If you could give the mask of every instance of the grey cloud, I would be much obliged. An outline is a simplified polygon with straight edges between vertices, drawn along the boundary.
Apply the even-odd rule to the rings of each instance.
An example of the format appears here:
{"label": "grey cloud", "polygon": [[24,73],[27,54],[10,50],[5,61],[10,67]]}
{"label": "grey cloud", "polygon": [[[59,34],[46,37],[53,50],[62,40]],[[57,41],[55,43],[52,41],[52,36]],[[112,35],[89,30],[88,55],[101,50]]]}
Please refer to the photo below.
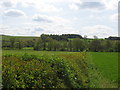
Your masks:
{"label": "grey cloud", "polygon": [[33,18],[33,21],[40,22],[46,22],[48,23],[53,22],[45,16],[38,16],[40,15],[36,16]]}
{"label": "grey cloud", "polygon": [[76,7],[77,5],[79,9],[104,9],[105,7],[105,5],[101,2],[83,2],[81,3],[76,3]]}
{"label": "grey cloud", "polygon": [[34,31],[44,31],[44,29],[39,27],[34,29],[36,30]]}
{"label": "grey cloud", "polygon": [[3,6],[8,7],[12,7],[13,5],[13,3],[9,1],[6,1],[2,3]]}
{"label": "grey cloud", "polygon": [[24,16],[26,14],[22,11],[14,9],[11,9],[4,12],[4,14],[5,16],[16,17]]}

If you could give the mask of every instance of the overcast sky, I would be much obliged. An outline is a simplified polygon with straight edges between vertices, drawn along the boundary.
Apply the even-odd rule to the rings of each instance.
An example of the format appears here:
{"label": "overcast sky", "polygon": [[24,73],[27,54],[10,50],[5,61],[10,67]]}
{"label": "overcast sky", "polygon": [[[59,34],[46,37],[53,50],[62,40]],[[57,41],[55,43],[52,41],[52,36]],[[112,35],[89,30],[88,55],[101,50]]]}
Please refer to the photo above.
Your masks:
{"label": "overcast sky", "polygon": [[86,35],[89,37],[93,37],[95,35],[99,37],[100,38],[104,38],[110,36],[118,36],[118,1],[120,0],[0,0],[0,34],[26,36],[41,36],[39,35],[43,33],[46,34],[79,34],[83,36]]}

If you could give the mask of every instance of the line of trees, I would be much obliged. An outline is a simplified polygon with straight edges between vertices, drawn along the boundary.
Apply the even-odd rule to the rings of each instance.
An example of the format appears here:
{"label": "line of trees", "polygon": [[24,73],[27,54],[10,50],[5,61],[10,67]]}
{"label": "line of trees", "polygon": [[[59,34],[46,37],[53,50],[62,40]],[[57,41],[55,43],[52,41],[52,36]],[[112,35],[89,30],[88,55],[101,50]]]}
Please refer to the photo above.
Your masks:
{"label": "line of trees", "polygon": [[[22,49],[24,47],[33,47],[35,51],[36,50],[40,50],[53,51],[81,51],[87,50],[85,51],[101,52],[119,52],[120,50],[120,41],[118,40],[112,40],[100,39],[96,38],[91,40],[92,39],[83,38],[79,35],[80,36],[76,35],[76,36],[72,34],[73,35],[68,34],[59,36],[57,35],[48,35],[42,34],[40,38],[36,40],[32,40],[24,42],[22,40],[20,41],[21,40],[16,41],[15,38],[11,38],[9,42],[3,42],[3,46],[2,46],[3,48],[7,47],[13,49]],[[61,39],[59,38],[62,37]]]}
{"label": "line of trees", "polygon": [[110,52],[119,52],[120,50],[120,41],[103,40],[95,39],[90,41],[88,40],[78,38],[72,39],[74,40],[62,41],[58,41],[48,37],[48,39],[47,37],[44,41],[44,39],[40,39],[35,43],[34,50],[40,50],[55,51],[84,51],[82,50],[97,52],[107,52],[105,51]]}
{"label": "line of trees", "polygon": [[5,49],[3,48],[8,48],[11,49],[9,48],[14,49],[21,49],[25,46],[23,46],[23,42],[19,40],[17,41],[16,42],[15,38],[10,38],[10,40],[8,41],[2,41],[2,48]]}

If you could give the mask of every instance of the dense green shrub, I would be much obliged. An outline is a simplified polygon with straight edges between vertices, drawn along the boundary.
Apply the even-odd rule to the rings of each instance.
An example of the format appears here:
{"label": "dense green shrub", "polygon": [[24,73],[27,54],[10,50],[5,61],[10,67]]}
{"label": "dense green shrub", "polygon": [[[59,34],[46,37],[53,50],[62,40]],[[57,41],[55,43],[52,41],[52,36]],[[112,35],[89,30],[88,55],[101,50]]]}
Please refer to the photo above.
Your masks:
{"label": "dense green shrub", "polygon": [[33,55],[32,55],[26,53],[22,55],[21,58],[21,59],[26,61],[30,60],[37,59],[37,56]]}
{"label": "dense green shrub", "polygon": [[[75,60],[75,64],[71,65],[71,64],[67,62],[67,59],[65,62],[65,58],[59,58],[53,55],[49,57],[45,56],[42,55],[37,57],[36,55],[32,55],[25,53],[25,54],[18,56],[10,55],[9,57],[5,56],[3,56],[3,73],[2,77],[3,81],[2,83],[4,88],[84,88],[90,86],[88,85],[90,84],[85,82],[89,79],[85,72],[87,72],[85,67],[86,63],[83,60],[79,61],[78,58],[74,59]],[[85,56],[79,56],[82,58]],[[67,55],[65,55],[69,57],[71,56]],[[74,61],[70,61],[72,62],[74,63]],[[76,65],[78,64],[80,64],[81,65]],[[78,67],[73,66],[75,65]],[[20,58],[21,56],[21,60]]]}

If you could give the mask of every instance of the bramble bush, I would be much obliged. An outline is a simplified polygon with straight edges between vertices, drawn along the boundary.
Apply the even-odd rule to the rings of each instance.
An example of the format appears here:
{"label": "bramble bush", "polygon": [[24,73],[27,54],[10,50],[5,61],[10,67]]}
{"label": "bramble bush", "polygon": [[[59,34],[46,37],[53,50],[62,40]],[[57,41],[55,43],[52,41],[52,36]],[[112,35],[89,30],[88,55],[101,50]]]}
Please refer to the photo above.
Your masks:
{"label": "bramble bush", "polygon": [[21,58],[23,60],[27,61],[35,59],[37,59],[37,56],[33,55],[31,55],[26,53],[22,55]]}
{"label": "bramble bush", "polygon": [[[88,80],[88,76],[84,74],[86,73],[84,68],[84,64],[83,60],[80,61],[76,63],[80,64],[80,62],[82,62],[81,65],[79,65],[78,64],[79,68],[78,70],[68,63],[65,59],[61,58],[58,57],[53,55],[54,56],[49,57],[41,56],[31,55],[26,53],[20,56],[10,55],[5,55],[3,56],[2,77],[3,83],[2,81],[3,87],[4,88],[82,88],[86,87],[86,89],[89,85],[89,83],[85,83],[86,80]],[[82,67],[83,64],[83,69]],[[71,62],[70,60],[69,62]],[[87,79],[85,79],[86,77]],[[80,71],[82,72],[79,72]],[[79,75],[80,74],[82,75]]]}

